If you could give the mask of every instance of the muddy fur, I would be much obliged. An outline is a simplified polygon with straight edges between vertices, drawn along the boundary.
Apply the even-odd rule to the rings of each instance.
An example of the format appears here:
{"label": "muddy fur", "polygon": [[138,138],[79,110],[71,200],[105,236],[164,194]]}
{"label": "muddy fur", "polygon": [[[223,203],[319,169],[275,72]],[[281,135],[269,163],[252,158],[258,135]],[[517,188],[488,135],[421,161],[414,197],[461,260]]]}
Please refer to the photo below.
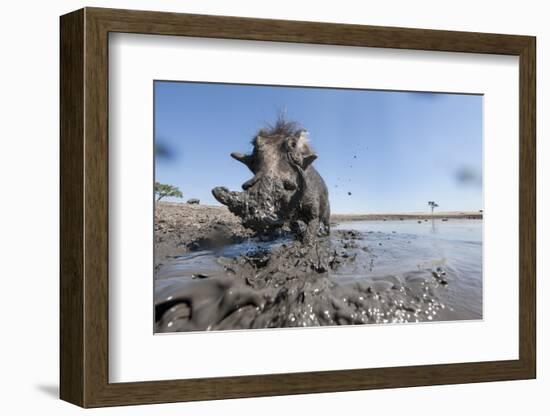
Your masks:
{"label": "muddy fur", "polygon": [[293,232],[301,241],[311,241],[320,236],[328,235],[330,230],[330,209],[327,186],[321,176],[312,165],[317,156],[309,144],[307,132],[296,123],[279,119],[274,125],[260,130],[252,141],[253,151],[249,154],[232,153],[232,157],[246,165],[255,176],[242,185],[243,192],[231,191],[224,187],[217,187],[212,190],[214,197],[221,203],[227,206],[231,212],[240,217],[244,226],[262,235],[277,234],[281,232]]}

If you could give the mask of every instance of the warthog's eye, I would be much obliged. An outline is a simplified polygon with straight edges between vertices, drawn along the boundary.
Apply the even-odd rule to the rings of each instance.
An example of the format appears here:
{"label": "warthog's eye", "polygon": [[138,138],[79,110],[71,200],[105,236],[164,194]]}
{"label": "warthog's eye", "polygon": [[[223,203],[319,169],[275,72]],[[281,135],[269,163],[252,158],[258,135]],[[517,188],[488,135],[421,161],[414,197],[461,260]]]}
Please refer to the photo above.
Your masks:
{"label": "warthog's eye", "polygon": [[286,178],[283,182],[284,189],[287,190],[292,191],[297,189],[297,187],[295,183],[287,179]]}

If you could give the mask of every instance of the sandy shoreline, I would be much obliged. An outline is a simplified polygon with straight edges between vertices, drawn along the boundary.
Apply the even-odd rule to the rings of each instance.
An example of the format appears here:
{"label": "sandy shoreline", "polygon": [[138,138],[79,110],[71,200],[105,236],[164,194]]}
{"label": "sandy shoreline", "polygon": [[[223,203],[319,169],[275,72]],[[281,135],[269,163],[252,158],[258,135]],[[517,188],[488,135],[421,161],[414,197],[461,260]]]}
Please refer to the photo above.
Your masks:
{"label": "sandy shoreline", "polygon": [[399,220],[410,220],[439,219],[483,219],[483,213],[476,211],[449,211],[447,212],[434,212],[434,214],[428,213],[403,213],[381,214],[335,214],[331,215],[331,221],[336,222],[361,221]]}

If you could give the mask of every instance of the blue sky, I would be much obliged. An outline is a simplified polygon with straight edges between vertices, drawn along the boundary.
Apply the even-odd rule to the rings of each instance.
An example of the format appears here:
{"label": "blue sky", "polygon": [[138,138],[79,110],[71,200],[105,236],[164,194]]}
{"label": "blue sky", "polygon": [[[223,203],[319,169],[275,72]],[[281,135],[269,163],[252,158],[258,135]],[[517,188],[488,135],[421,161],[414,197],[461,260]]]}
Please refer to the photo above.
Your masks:
{"label": "blue sky", "polygon": [[211,189],[216,186],[225,186],[232,190],[241,190],[241,184],[252,176],[247,167],[228,156],[233,151],[247,152],[251,150],[250,141],[259,128],[275,120],[279,112],[283,111],[288,119],[297,121],[309,131],[311,143],[319,156],[314,165],[327,182],[332,213],[379,213],[428,211],[428,200],[435,200],[442,210],[482,210],[482,96],[406,92],[197,83],[155,81],[155,141],[157,149],[155,172],[157,181],[179,186],[185,198],[199,198],[201,203],[219,205],[211,195]]}

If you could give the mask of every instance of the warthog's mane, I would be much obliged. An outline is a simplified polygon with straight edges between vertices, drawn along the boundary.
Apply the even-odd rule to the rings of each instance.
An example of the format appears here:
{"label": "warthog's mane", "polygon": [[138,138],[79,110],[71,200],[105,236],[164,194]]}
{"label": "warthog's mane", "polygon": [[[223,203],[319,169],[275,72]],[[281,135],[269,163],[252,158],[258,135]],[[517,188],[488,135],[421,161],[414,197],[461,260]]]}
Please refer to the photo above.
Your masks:
{"label": "warthog's mane", "polygon": [[275,123],[271,124],[267,124],[262,128],[258,131],[251,141],[253,145],[256,145],[256,139],[258,136],[267,137],[275,139],[280,139],[292,136],[299,136],[301,132],[305,130],[301,124],[297,122],[288,120],[281,116],[279,116]]}

